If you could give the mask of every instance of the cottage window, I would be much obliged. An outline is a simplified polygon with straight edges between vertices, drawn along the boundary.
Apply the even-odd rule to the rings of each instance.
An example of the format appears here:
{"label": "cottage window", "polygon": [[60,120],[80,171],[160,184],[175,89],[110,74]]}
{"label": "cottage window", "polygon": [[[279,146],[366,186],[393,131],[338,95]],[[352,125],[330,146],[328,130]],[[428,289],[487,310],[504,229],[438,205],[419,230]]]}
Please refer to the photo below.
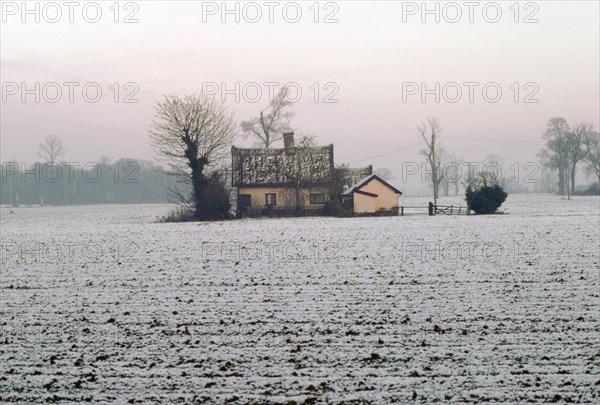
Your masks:
{"label": "cottage window", "polygon": [[269,206],[273,206],[276,205],[276,194],[274,193],[269,193],[265,194],[265,205]]}
{"label": "cottage window", "polygon": [[310,204],[325,204],[326,200],[325,199],[325,194],[310,194]]}

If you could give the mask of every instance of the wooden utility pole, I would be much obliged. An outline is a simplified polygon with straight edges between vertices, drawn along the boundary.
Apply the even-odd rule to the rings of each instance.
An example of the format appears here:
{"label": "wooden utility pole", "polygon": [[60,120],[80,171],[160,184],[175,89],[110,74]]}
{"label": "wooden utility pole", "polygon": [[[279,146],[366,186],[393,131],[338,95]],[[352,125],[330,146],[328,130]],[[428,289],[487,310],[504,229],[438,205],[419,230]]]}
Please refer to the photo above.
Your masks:
{"label": "wooden utility pole", "polygon": [[436,161],[436,134],[432,127],[431,147],[432,149],[432,168],[434,199],[434,205],[437,205],[438,189],[439,188],[438,181]]}
{"label": "wooden utility pole", "polygon": [[[425,155],[430,166],[432,176],[433,194],[433,204],[437,206],[437,201],[439,189],[439,179],[437,162],[440,157],[437,154],[437,147],[436,143],[437,133],[442,129],[435,118],[429,118],[417,128],[426,145],[426,148],[420,152]],[[430,131],[431,135],[428,135]]]}
{"label": "wooden utility pole", "polygon": [[12,200],[12,174],[9,180],[9,212],[12,213],[13,213],[12,209],[13,205]]}

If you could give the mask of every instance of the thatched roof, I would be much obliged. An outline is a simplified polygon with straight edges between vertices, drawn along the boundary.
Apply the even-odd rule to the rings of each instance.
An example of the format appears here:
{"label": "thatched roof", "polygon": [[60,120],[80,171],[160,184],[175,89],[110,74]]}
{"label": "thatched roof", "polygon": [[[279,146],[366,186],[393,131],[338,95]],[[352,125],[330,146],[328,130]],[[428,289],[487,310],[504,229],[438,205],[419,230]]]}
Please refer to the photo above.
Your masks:
{"label": "thatched roof", "polygon": [[246,149],[232,147],[232,185],[236,187],[245,186],[285,186],[293,184],[299,177],[304,185],[330,183],[333,179],[334,164],[333,157],[333,145],[326,146],[294,148],[290,149],[276,148]]}

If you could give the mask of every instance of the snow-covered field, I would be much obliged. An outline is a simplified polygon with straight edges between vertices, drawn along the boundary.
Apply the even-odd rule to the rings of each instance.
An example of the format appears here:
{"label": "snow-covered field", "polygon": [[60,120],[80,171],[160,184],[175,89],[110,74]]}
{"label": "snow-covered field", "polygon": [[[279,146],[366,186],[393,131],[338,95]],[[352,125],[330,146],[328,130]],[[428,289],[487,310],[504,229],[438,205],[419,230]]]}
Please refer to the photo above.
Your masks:
{"label": "snow-covered field", "polygon": [[[600,200],[596,197],[576,197],[571,201],[548,195],[511,195],[503,207],[509,215],[484,216],[419,216],[339,219],[331,218],[262,219],[209,223],[161,224],[154,221],[170,209],[166,206],[92,206],[1,209],[0,402],[91,401],[124,403],[207,402],[265,403],[294,401],[298,403],[473,402],[484,403],[565,402],[600,403]],[[405,205],[424,205],[428,200],[406,199]],[[460,203],[460,198],[440,202]]]}

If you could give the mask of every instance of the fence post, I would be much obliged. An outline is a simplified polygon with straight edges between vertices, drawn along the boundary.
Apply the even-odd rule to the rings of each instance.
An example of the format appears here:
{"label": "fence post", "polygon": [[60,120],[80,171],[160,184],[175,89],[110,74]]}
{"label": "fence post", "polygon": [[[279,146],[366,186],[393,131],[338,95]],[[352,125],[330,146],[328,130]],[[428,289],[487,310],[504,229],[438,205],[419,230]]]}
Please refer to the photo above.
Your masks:
{"label": "fence post", "polygon": [[434,214],[434,206],[432,202],[429,202],[428,208],[428,212],[429,216],[433,216]]}
{"label": "fence post", "polygon": [[404,206],[399,207],[401,208],[401,214],[399,215],[404,216]]}

